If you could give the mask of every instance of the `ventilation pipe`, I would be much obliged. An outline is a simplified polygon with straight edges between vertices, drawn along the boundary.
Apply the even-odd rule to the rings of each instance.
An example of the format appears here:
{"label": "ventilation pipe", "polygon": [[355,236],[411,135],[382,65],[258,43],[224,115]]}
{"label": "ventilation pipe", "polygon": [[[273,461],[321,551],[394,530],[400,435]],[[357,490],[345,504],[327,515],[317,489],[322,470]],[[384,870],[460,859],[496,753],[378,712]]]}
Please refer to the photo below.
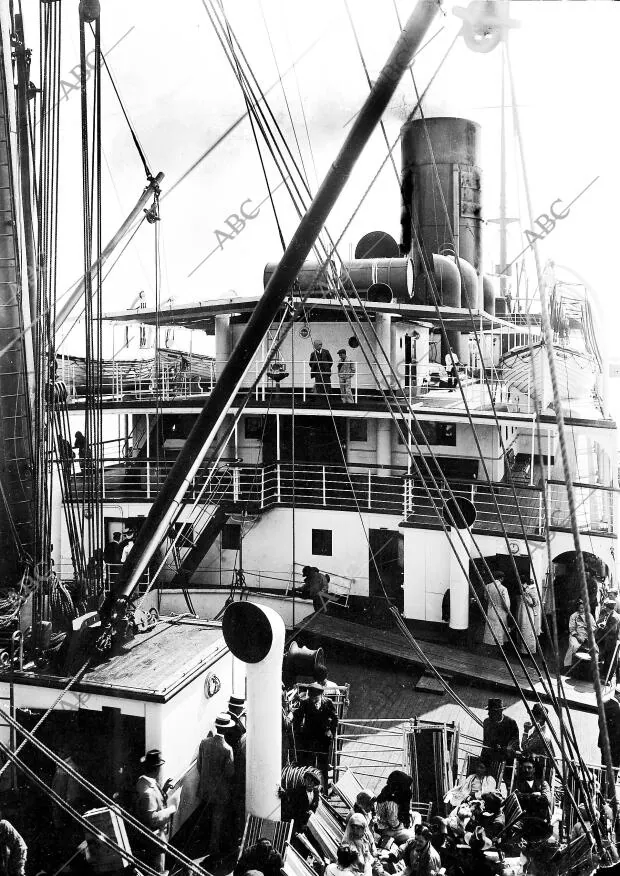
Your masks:
{"label": "ventilation pipe", "polygon": [[222,629],[225,641],[232,654],[247,665],[247,726],[246,749],[246,814],[275,821],[280,820],[280,798],[278,794],[281,778],[282,746],[282,670],[284,650],[285,628],[282,618],[272,609],[246,602],[237,602],[228,606],[222,619]]}
{"label": "ventilation pipe", "polygon": [[377,284],[384,284],[390,287],[396,299],[400,301],[411,302],[413,297],[413,264],[410,258],[363,258],[343,263],[340,278],[344,285],[346,290],[351,290],[351,283],[358,293],[362,293]]}
{"label": "ventilation pipe", "polygon": [[[457,267],[452,259],[443,255],[433,254],[434,278],[440,305],[457,308],[461,307],[461,278]],[[421,269],[415,277],[414,288],[414,299],[416,303],[427,305],[435,305],[435,299],[429,286],[425,271]]]}
{"label": "ventilation pipe", "polygon": [[[471,501],[462,497],[456,497],[447,500],[444,512],[445,522],[451,527],[458,529],[462,537],[455,533],[450,550],[450,619],[449,626],[451,630],[460,631],[467,630],[469,623],[469,564],[473,551],[473,541],[471,533],[471,529],[476,519],[476,509]],[[465,571],[465,575],[461,567],[461,563]]]}
{"label": "ventilation pipe", "polygon": [[[303,263],[297,275],[295,282],[299,291],[303,292],[320,291],[327,291],[334,287],[332,283],[330,286],[330,277],[336,276],[336,268],[333,260],[329,260],[323,264],[312,260],[308,260]],[[264,269],[263,278],[264,289],[266,288],[279,263],[267,263]]]}
{"label": "ventilation pipe", "polygon": [[490,277],[483,275],[483,301],[484,311],[491,316],[495,316],[495,305],[496,295],[493,283]]}

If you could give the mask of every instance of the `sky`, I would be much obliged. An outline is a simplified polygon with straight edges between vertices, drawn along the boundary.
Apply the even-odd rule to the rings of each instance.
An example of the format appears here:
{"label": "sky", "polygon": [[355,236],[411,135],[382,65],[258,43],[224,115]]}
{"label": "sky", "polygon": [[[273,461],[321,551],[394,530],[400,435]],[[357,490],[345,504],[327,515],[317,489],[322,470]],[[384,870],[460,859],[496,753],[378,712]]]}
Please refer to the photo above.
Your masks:
{"label": "sky", "polygon": [[[101,0],[102,45],[122,99],[153,172],[163,171],[160,233],[161,297],[179,303],[260,292],[264,264],[278,259],[282,249],[250,124],[246,118],[179,184],[171,188],[246,110],[243,96],[210,23],[203,0],[130,0]],[[534,217],[547,212],[558,198],[565,205],[591,185],[540,244],[541,258],[571,267],[594,288],[601,305],[599,338],[619,360],[615,329],[620,315],[615,264],[617,211],[620,195],[617,168],[617,112],[612,89],[619,80],[617,41],[620,7],[610,0],[511,0],[509,17],[520,25],[511,29],[508,40]],[[301,158],[313,193],[335,157],[368,90],[344,0],[223,0],[228,18],[260,84],[265,89],[282,79],[269,93],[269,103],[294,153]],[[501,50],[474,53],[460,37],[430,88],[423,107],[427,117],[453,115],[472,119],[482,125],[484,218],[498,218],[501,79]],[[80,103],[76,75],[79,53],[78,1],[63,0],[62,77],[58,295],[81,274]],[[103,76],[103,237],[108,240],[131,210],[147,180],[115,95]],[[128,307],[142,288],[154,304],[155,243],[153,226],[144,224],[105,281],[104,308],[109,312]],[[347,0],[371,79],[377,76],[399,33],[394,5],[405,20],[415,4],[409,0]],[[364,232],[380,229],[399,237],[399,193],[393,169],[388,162],[344,237],[340,252],[345,258]],[[338,238],[386,154],[384,139],[375,132],[326,226]],[[423,91],[463,23],[453,10],[468,3],[447,1],[428,34],[435,37],[417,56],[413,69],[418,90]],[[523,174],[508,106],[508,215],[521,221],[511,224],[508,257],[523,249],[521,234],[531,226],[525,203]],[[389,140],[393,141],[416,99],[410,75],[404,78],[384,118]],[[38,1],[22,0],[27,43],[34,49],[33,82],[37,80]],[[298,220],[283,186],[273,196],[285,241],[292,235]],[[485,226],[485,268],[491,272],[499,259],[496,225]],[[268,154],[263,154],[272,189],[281,181]],[[620,416],[620,378],[612,382],[616,411]],[[536,284],[532,257],[527,260],[532,287]],[[242,209],[253,218],[237,220]]]}

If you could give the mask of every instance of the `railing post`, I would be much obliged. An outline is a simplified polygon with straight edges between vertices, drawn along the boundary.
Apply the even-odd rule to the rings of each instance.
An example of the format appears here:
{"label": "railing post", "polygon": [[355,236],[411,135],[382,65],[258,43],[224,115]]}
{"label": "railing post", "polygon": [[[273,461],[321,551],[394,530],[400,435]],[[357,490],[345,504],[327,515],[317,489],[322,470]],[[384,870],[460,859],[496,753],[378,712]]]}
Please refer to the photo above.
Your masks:
{"label": "railing post", "polygon": [[102,495],[102,499],[106,499],[105,486],[105,469],[104,460],[102,457],[101,464],[101,475]]}
{"label": "railing post", "polygon": [[405,477],[403,480],[403,517],[407,519],[408,513],[408,485],[409,481]]}
{"label": "railing post", "polygon": [[281,500],[281,474],[280,469],[281,467],[279,461],[276,465],[276,470],[277,492],[277,502],[279,503]]}
{"label": "railing post", "polygon": [[322,465],[322,490],[323,500],[323,504],[325,507],[327,503],[326,500],[326,467]]}
{"label": "railing post", "polygon": [[146,496],[148,500],[151,496],[150,465],[150,461],[147,457],[146,464]]}
{"label": "railing post", "polygon": [[371,507],[371,472],[369,468],[368,475],[368,480],[367,489],[368,495],[367,506],[369,510]]}
{"label": "railing post", "polygon": [[355,391],[354,394],[356,404],[358,401],[358,372],[357,367],[354,374]]}
{"label": "railing post", "polygon": [[303,381],[302,379],[303,384],[302,397],[303,401],[306,402],[306,363],[304,360],[303,365],[303,376],[302,374]]}
{"label": "railing post", "polygon": [[240,472],[239,468],[233,468],[233,501],[238,503],[240,494]]}
{"label": "railing post", "polygon": [[542,527],[543,507],[543,503],[542,490],[539,495],[538,522],[538,534],[541,535],[542,533]]}
{"label": "railing post", "polygon": [[265,471],[264,466],[261,469],[261,486],[260,503],[260,507],[262,510],[265,506]]}

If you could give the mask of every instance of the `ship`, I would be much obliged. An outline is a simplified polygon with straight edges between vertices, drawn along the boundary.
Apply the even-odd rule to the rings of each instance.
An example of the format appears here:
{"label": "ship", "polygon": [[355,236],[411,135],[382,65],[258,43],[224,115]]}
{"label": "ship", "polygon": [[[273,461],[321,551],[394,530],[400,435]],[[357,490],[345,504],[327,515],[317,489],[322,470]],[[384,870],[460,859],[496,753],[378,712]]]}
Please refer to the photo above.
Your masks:
{"label": "ship", "polygon": [[[4,776],[15,786],[20,771],[36,782],[36,762],[19,759],[19,743],[37,736],[50,750],[63,735],[96,741],[100,800],[111,806],[125,765],[153,747],[166,752],[178,807],[174,828],[180,831],[198,810],[196,746],[232,696],[248,696],[248,815],[276,822],[279,814],[281,673],[285,642],[304,634],[334,647],[343,641],[370,646],[374,630],[396,629],[410,660],[452,691],[431,644],[440,632],[453,665],[464,660],[476,610],[486,616],[484,587],[503,572],[513,618],[519,614],[525,579],[534,583],[540,613],[565,630],[572,607],[593,579],[603,595],[616,585],[617,438],[587,289],[577,298],[553,279],[539,283],[537,307],[510,299],[504,271],[485,273],[481,125],[467,118],[425,115],[421,98],[400,130],[400,239],[371,226],[346,258],[324,229],[328,215],[438,10],[438,3],[420,0],[317,194],[304,196],[301,220],[281,259],[268,258],[254,294],[109,311],[104,305],[104,264],[138,219],[157,229],[164,177],[150,172],[135,209],[107,247],[100,237],[100,166],[87,158],[102,148],[88,122],[89,96],[84,81],[82,122],[88,148],[83,150],[85,273],[61,309],[54,303],[54,220],[29,215],[31,176],[28,141],[29,61],[20,15],[2,14],[3,140],[1,175],[6,219],[2,348],[7,367],[0,372],[1,395],[16,402],[0,416],[6,459],[0,478],[3,504],[1,573],[6,589],[2,663]],[[532,698],[561,712],[567,702],[597,710],[593,693],[568,692],[526,648],[517,676],[507,657],[508,680],[498,680],[495,661],[481,661],[481,675],[521,695],[529,715]],[[435,804],[466,760],[458,751],[458,727],[428,722],[407,729],[405,766],[418,771],[415,735],[425,729],[443,740]],[[84,307],[85,352],[77,353],[55,339],[77,305]],[[82,39],[99,34],[98,3],[80,4]],[[54,143],[60,120],[47,94],[44,134]],[[103,559],[116,534],[128,549],[120,563]],[[323,580],[313,600],[303,588],[309,569]],[[46,173],[57,173],[53,148],[41,155]],[[192,349],[191,337],[207,335],[212,352]],[[282,161],[282,176],[298,171],[290,151]],[[91,111],[99,113],[100,82],[94,77]],[[345,743],[334,754],[334,781],[347,751]],[[242,67],[241,49],[229,31],[229,51]],[[41,206],[54,207],[53,185]],[[17,76],[16,103],[8,85]]]}

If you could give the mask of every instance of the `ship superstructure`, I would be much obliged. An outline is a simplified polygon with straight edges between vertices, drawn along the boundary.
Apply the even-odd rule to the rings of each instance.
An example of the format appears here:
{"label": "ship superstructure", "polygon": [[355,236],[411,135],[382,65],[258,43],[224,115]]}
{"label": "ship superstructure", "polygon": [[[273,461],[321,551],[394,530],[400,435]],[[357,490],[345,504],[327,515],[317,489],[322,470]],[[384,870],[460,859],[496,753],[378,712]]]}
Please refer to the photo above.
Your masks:
{"label": "ship superstructure", "polygon": [[[556,575],[566,581],[572,546],[566,489],[558,453],[555,413],[538,388],[541,363],[529,357],[517,375],[507,371],[509,359],[541,347],[540,318],[513,309],[482,270],[482,199],[478,125],[463,119],[439,118],[408,123],[402,130],[403,170],[400,247],[385,233],[366,234],[350,262],[307,262],[234,393],[215,441],[220,453],[197,472],[174,529],[162,544],[164,559],[152,591],[162,611],[183,609],[181,590],[191,591],[191,603],[199,615],[214,616],[231,592],[242,590],[255,596],[290,596],[304,565],[316,565],[330,575],[333,594],[382,606],[387,595],[407,619],[439,623],[446,590],[469,586],[451,552],[445,532],[445,497],[452,493],[473,503],[475,548],[466,562],[504,570],[516,599],[519,574],[534,574],[548,597],[555,570],[549,574],[545,548],[546,531],[551,531]],[[139,526],[261,297],[257,295],[105,315],[108,321],[137,339],[149,330],[158,363],[139,375],[118,362],[103,393],[104,419],[123,427],[103,455],[100,482],[107,541],[114,531]],[[596,371],[590,367],[586,384],[569,381],[583,404],[566,412],[571,433],[580,530],[604,574],[614,576],[614,459],[616,430],[596,392]],[[186,352],[173,358],[163,348],[162,337],[180,327],[213,338],[214,358],[209,363]],[[327,391],[318,393],[311,358],[316,340],[333,358]],[[72,423],[78,423],[82,400],[74,365],[62,363]],[[340,349],[354,365],[350,399],[341,394],[338,366]],[[55,541],[61,567],[67,565],[67,539],[59,513]],[[308,603],[278,600],[288,620],[312,609]],[[466,604],[452,620],[455,629],[467,628]],[[84,501],[79,474],[72,501]],[[423,267],[432,256],[433,283]],[[266,264],[265,285],[276,266]]]}

